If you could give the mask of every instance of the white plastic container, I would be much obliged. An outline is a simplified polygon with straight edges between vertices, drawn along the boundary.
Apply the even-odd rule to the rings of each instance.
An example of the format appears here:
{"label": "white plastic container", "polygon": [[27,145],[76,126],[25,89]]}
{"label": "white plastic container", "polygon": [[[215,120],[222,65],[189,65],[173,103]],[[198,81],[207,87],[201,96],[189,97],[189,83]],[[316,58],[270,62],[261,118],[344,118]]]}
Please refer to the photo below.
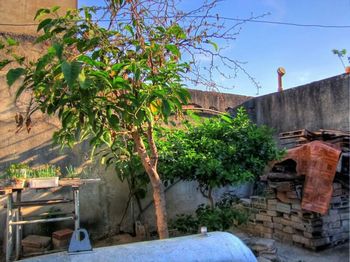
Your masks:
{"label": "white plastic container", "polygon": [[33,178],[29,179],[29,188],[46,188],[57,187],[59,184],[59,178],[57,177],[48,177],[46,178]]}

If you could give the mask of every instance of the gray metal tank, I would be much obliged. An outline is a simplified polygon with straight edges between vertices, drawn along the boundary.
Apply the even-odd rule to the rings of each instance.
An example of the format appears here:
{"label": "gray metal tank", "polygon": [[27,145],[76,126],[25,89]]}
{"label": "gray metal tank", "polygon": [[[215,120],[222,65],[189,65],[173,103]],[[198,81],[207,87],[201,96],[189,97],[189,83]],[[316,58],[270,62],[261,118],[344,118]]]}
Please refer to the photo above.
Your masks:
{"label": "gray metal tank", "polygon": [[206,262],[222,262],[226,261],[235,262],[255,262],[257,261],[251,250],[238,238],[231,234],[224,232],[211,232],[206,235],[202,234],[168,239],[143,242],[121,245],[97,248],[90,252],[74,254],[74,255],[64,252],[30,258],[22,261],[41,262],[103,262],[180,262],[191,262],[195,261]]}

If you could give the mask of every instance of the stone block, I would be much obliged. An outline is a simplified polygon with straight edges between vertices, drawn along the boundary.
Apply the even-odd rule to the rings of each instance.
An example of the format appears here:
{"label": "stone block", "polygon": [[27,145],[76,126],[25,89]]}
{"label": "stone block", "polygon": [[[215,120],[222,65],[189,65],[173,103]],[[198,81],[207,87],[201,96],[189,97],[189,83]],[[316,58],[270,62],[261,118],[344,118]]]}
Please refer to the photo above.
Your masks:
{"label": "stone block", "polygon": [[291,216],[291,221],[301,223],[303,223],[302,219],[298,216],[294,215]]}
{"label": "stone block", "polygon": [[41,248],[45,248],[50,245],[51,241],[51,238],[46,236],[34,235],[29,235],[21,241],[23,247]]}
{"label": "stone block", "polygon": [[294,210],[301,211],[301,204],[299,203],[292,203],[292,209]]}
{"label": "stone block", "polygon": [[268,210],[267,213],[268,216],[276,216],[279,214],[277,212],[272,210]]}
{"label": "stone block", "polygon": [[272,228],[268,228],[263,225],[256,225],[255,227],[255,231],[258,233],[273,233],[273,229]]}
{"label": "stone block", "polygon": [[276,211],[279,211],[280,212],[289,214],[291,211],[291,205],[289,204],[281,203],[277,203],[276,207]]}
{"label": "stone block", "polygon": [[264,238],[271,239],[273,238],[273,233],[263,233],[263,235],[262,235]]}
{"label": "stone block", "polygon": [[280,230],[275,229],[274,234],[273,232],[273,236],[274,238],[279,240],[283,242],[291,243],[292,241],[292,234],[287,233]]}
{"label": "stone block", "polygon": [[273,228],[275,229],[282,230],[284,226],[282,224],[278,223],[273,223]]}
{"label": "stone block", "polygon": [[263,225],[266,227],[270,228],[274,228],[274,223],[270,222],[265,222],[267,221],[263,222]]}
{"label": "stone block", "polygon": [[338,214],[340,215],[340,219],[343,220],[349,220],[349,213],[340,213],[342,214]]}
{"label": "stone block", "polygon": [[268,205],[276,205],[278,201],[276,200],[278,199],[268,199],[267,202]]}
{"label": "stone block", "polygon": [[23,246],[23,254],[25,255],[29,255],[33,253],[43,253],[49,250],[50,250],[50,245],[46,246],[48,247],[41,247],[39,248],[37,247]]}
{"label": "stone block", "polygon": [[283,213],[283,218],[290,220],[291,220],[291,216],[289,214]]}
{"label": "stone block", "polygon": [[289,203],[289,201],[290,201],[288,197],[287,197],[285,192],[282,192],[278,191],[276,195],[276,196],[279,201],[277,204],[280,203]]}
{"label": "stone block", "polygon": [[274,204],[268,204],[267,206],[267,210],[272,211],[276,211],[276,206],[278,205]]}
{"label": "stone block", "polygon": [[282,231],[287,233],[291,233],[290,234],[294,233],[294,231],[292,227],[290,226],[285,226]]}
{"label": "stone block", "polygon": [[266,199],[265,197],[253,196],[251,196],[250,199],[251,199],[251,203],[252,207],[258,208],[265,209],[267,208],[267,204]]}
{"label": "stone block", "polygon": [[335,228],[339,228],[343,225],[340,224],[342,224],[340,220],[337,221],[332,223],[330,223],[330,228],[334,229]]}
{"label": "stone block", "polygon": [[292,199],[298,199],[298,198],[297,194],[295,190],[290,191],[286,192],[286,194],[287,198]]}
{"label": "stone block", "polygon": [[294,223],[290,220],[283,218],[281,218],[280,223],[285,226],[292,226],[293,224]]}
{"label": "stone block", "polygon": [[53,232],[52,237],[53,239],[62,240],[70,239],[73,233],[73,230],[69,229],[64,229],[60,230]]}
{"label": "stone block", "polygon": [[341,226],[342,228],[345,232],[349,232],[349,220],[344,220],[341,222]]}
{"label": "stone block", "polygon": [[291,226],[295,229],[301,230],[302,231],[306,230],[306,227],[304,223],[296,222],[292,222],[292,225]]}
{"label": "stone block", "polygon": [[321,218],[324,223],[331,223],[329,222],[333,223],[338,221],[339,219],[340,221],[340,215],[338,214],[334,214],[332,215],[328,215],[324,216]]}
{"label": "stone block", "polygon": [[71,239],[59,239],[61,240],[53,238],[52,241],[53,245],[53,249],[65,249],[69,246],[70,240]]}
{"label": "stone block", "polygon": [[60,230],[53,232],[52,237],[53,248],[56,249],[64,249],[68,247],[73,231],[74,230],[68,229],[63,229],[61,230]]}
{"label": "stone block", "polygon": [[308,238],[302,237],[304,236],[296,235],[294,234],[292,237],[293,242],[299,243],[309,246],[311,246],[311,240]]}
{"label": "stone block", "polygon": [[325,246],[331,243],[330,238],[326,237],[327,238],[312,239],[310,242],[310,246],[313,247],[318,247]]}
{"label": "stone block", "polygon": [[272,222],[272,220],[271,216],[260,214],[256,214],[256,220],[261,221]]}

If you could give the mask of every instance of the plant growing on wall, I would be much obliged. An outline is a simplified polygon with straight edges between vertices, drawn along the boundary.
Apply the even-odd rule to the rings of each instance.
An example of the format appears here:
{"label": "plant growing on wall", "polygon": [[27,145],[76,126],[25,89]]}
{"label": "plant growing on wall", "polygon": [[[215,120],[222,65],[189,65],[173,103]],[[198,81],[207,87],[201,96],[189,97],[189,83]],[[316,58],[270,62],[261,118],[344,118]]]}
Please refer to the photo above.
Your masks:
{"label": "plant growing on wall", "polygon": [[160,161],[159,171],[172,182],[176,177],[186,181],[197,181],[202,194],[209,199],[209,203],[212,208],[215,206],[212,192],[214,188],[230,185],[236,185],[243,182],[252,181],[261,174],[268,162],[280,158],[284,151],[278,149],[276,144],[273,139],[271,130],[264,126],[258,126],[251,122],[244,109],[240,107],[235,118],[224,116],[217,118],[206,119],[202,124],[196,125],[190,125],[187,129],[183,129],[167,132],[163,131],[164,135],[159,141]]}
{"label": "plant growing on wall", "polygon": [[332,50],[333,54],[337,55],[344,68],[346,72],[346,73],[350,73],[350,56],[348,57],[347,58],[349,64],[347,67],[344,62],[344,58],[346,58],[347,50],[345,49],[340,50],[336,49],[334,49]]}

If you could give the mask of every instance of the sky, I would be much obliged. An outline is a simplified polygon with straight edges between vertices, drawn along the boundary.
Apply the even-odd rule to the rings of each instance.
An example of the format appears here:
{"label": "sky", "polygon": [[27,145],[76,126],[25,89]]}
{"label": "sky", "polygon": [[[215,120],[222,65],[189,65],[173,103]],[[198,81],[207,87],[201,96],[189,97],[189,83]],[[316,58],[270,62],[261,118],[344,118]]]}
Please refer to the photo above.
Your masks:
{"label": "sky", "polygon": [[[252,96],[269,94],[277,91],[277,68],[283,66],[286,71],[283,81],[283,88],[287,89],[344,73],[344,69],[338,57],[332,53],[332,49],[347,49],[350,57],[350,28],[319,28],[257,23],[245,23],[237,39],[228,43],[218,42],[219,47],[226,47],[225,53],[237,60],[246,62],[244,66],[247,72],[257,80],[261,87],[258,95],[256,86],[241,71],[235,79],[225,79],[217,75],[215,81],[219,84],[232,88],[219,90],[223,92]],[[227,0],[222,2],[217,6],[215,11],[220,17],[243,18],[268,14],[259,20],[265,20],[292,23],[305,24],[336,25],[345,25],[350,26],[350,0]],[[181,0],[184,7],[189,10],[201,4],[202,0]],[[97,4],[103,0],[90,1],[86,0],[78,0],[78,6]],[[192,88],[206,90],[202,87],[188,86]],[[225,72],[229,73],[228,68],[222,68]]]}

